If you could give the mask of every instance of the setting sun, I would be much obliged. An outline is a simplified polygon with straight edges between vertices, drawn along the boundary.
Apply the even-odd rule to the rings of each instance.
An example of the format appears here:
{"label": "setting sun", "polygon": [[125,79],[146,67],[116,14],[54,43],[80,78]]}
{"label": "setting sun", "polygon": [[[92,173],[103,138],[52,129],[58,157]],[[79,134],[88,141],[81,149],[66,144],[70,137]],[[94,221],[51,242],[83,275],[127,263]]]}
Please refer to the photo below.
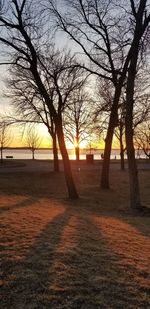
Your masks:
{"label": "setting sun", "polygon": [[80,146],[78,142],[76,141],[78,140],[75,140],[74,145],[75,148]]}

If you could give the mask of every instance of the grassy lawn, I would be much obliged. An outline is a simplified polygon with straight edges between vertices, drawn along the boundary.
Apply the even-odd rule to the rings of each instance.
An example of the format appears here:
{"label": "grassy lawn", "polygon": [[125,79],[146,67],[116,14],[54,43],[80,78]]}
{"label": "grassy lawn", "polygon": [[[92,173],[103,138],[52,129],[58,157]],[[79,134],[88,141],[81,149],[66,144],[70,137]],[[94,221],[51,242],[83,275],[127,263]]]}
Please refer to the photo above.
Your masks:
{"label": "grassy lawn", "polygon": [[[1,254],[2,268],[1,293],[2,297],[1,308],[34,309],[47,308],[86,309],[103,308],[126,309],[150,308],[150,216],[144,214],[134,215],[126,210],[129,205],[128,173],[115,170],[111,170],[110,181],[112,185],[110,190],[100,190],[99,186],[100,178],[100,170],[91,171],[73,171],[81,198],[77,201],[72,202],[67,199],[63,173],[57,174],[52,172],[42,173],[17,173],[0,175],[1,229]],[[149,207],[150,193],[150,171],[140,171],[141,194],[143,205]]]}

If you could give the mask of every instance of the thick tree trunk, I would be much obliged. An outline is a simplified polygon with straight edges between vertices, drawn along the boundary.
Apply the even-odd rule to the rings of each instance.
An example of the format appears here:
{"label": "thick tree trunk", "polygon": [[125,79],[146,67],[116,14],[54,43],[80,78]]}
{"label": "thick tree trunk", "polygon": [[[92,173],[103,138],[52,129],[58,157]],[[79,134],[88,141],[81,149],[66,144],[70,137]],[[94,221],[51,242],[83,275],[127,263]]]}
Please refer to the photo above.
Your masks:
{"label": "thick tree trunk", "polygon": [[135,152],[133,140],[133,115],[134,93],[134,87],[136,74],[136,70],[138,55],[138,51],[140,39],[138,38],[135,42],[135,44],[132,55],[128,72],[127,82],[126,97],[126,103],[125,130],[126,142],[128,161],[129,178],[130,188],[130,207],[133,209],[140,209],[142,208],[141,204],[140,195],[139,183],[137,166],[135,156]]}
{"label": "thick tree trunk", "polygon": [[[127,110],[126,125],[126,144],[127,148],[128,164],[129,175],[130,193],[130,207],[133,209],[139,209],[143,206],[141,206],[140,192],[139,186],[138,171],[135,156],[135,151],[133,141],[133,132],[131,114],[129,118],[129,113],[130,111],[128,106]],[[128,104],[129,106],[129,102],[128,100]]]}
{"label": "thick tree trunk", "polygon": [[136,163],[134,146],[133,139],[133,115],[134,93],[134,87],[137,67],[137,63],[140,43],[142,36],[149,22],[147,18],[147,22],[143,22],[143,17],[145,14],[146,0],[140,1],[140,2],[138,11],[136,15],[136,24],[134,36],[134,40],[132,46],[132,51],[130,59],[130,63],[128,71],[127,83],[126,96],[126,104],[125,131],[126,141],[128,160],[129,173],[130,189],[130,204],[131,208],[137,210],[142,208],[140,197],[139,183],[137,166]]}
{"label": "thick tree trunk", "polygon": [[55,124],[56,126],[58,140],[59,146],[61,153],[63,161],[64,166],[64,170],[66,182],[67,187],[68,191],[69,198],[72,199],[77,199],[78,197],[78,195],[73,178],[70,163],[69,158],[66,147],[65,143],[63,130],[62,126],[62,122],[60,118],[59,120],[57,120]]}
{"label": "thick tree trunk", "polygon": [[127,122],[126,120],[126,142],[127,148],[128,164],[129,174],[130,192],[130,207],[133,209],[140,209],[141,207],[140,193],[139,186],[138,173],[136,161],[135,157],[135,153],[133,141],[133,130],[131,125],[129,122],[129,118]]}
{"label": "thick tree trunk", "polygon": [[54,170],[55,172],[59,172],[59,162],[58,155],[57,140],[56,134],[57,133],[53,134],[53,151],[54,165]]}
{"label": "thick tree trunk", "polygon": [[122,146],[120,150],[121,166],[121,170],[124,171],[125,169],[124,155],[124,150]]}
{"label": "thick tree trunk", "polygon": [[78,162],[80,159],[80,151],[79,146],[76,146],[75,149],[76,161]]}
{"label": "thick tree trunk", "polygon": [[123,140],[123,136],[122,125],[120,128],[120,151],[121,165],[121,170],[124,171],[125,170],[124,155],[124,151]]}
{"label": "thick tree trunk", "polygon": [[34,148],[33,150],[32,148],[32,160],[36,159],[35,158],[34,154],[35,152]]}
{"label": "thick tree trunk", "polygon": [[101,188],[108,189],[109,189],[109,175],[110,159],[112,143],[114,131],[114,128],[117,126],[118,122],[118,104],[120,96],[121,90],[121,86],[119,86],[116,90],[115,92],[114,99],[111,111],[108,129],[107,132],[107,134],[105,142],[104,157],[102,168],[101,179]]}
{"label": "thick tree trunk", "polygon": [[76,144],[75,149],[76,161],[78,162],[80,159],[80,155],[79,140],[79,130],[78,121],[76,124]]}
{"label": "thick tree trunk", "polygon": [[3,148],[1,146],[0,150],[1,156],[1,165],[3,162]]}
{"label": "thick tree trunk", "polygon": [[105,189],[109,189],[109,174],[110,160],[111,150],[113,135],[114,129],[114,125],[113,116],[109,123],[109,127],[107,132],[107,136],[105,141],[104,158],[102,166],[101,181],[101,188]]}

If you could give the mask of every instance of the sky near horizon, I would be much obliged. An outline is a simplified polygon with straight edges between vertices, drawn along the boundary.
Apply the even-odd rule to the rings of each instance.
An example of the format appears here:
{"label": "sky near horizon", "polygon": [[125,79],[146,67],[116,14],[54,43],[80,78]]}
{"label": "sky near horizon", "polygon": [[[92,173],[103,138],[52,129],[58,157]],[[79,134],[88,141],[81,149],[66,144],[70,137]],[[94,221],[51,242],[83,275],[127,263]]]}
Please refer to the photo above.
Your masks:
{"label": "sky near horizon", "polygon": [[[4,66],[5,67],[0,66],[0,116],[11,115],[13,115],[13,107],[9,99],[5,97],[5,93],[7,96],[7,87],[4,82],[8,75],[7,70],[8,69]],[[28,130],[24,130],[24,127],[20,127],[22,126],[15,124],[17,125],[12,125],[9,127],[9,131],[11,138],[11,142],[9,146],[12,147],[25,147],[27,146],[27,142],[26,131]],[[52,141],[45,125],[43,124],[38,124],[40,125],[36,125],[36,130],[41,139],[41,143],[40,147],[47,148],[51,147],[52,145]],[[80,146],[81,148],[88,147],[87,142],[88,141],[83,141]],[[74,148],[74,146],[68,141],[66,141],[67,147],[68,148]],[[101,142],[101,144],[97,143],[97,147],[103,148],[105,143]],[[95,142],[94,145],[95,147]]]}

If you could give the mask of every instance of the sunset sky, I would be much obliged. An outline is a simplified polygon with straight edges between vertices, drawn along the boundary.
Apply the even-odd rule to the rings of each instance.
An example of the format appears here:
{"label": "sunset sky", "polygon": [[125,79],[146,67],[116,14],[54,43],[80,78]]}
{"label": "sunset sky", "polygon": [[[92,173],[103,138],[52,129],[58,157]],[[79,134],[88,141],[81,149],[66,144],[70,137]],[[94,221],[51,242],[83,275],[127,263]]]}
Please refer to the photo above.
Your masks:
{"label": "sunset sky", "polygon": [[[1,107],[0,115],[13,115],[13,107],[11,106],[9,98],[4,97],[6,93],[7,95],[7,89],[4,82],[6,79],[8,75],[7,68],[6,66],[0,66],[0,109]],[[10,126],[9,130],[10,138],[11,136],[9,147],[25,147],[27,146],[27,142],[26,131],[28,130],[24,130],[24,128],[18,125],[12,125],[14,126]],[[47,148],[52,147],[52,144],[51,139],[48,133],[48,131],[45,125],[41,124],[40,125],[36,125],[36,130],[41,139],[41,142],[40,147]],[[104,148],[104,142],[103,140],[99,141],[95,141],[93,140],[90,147],[102,149]],[[88,148],[89,144],[86,140],[81,142],[80,147],[81,148]],[[66,141],[67,147],[70,149],[75,147],[68,141]],[[116,148],[116,142],[113,147]]]}
{"label": "sunset sky", "polygon": [[[0,115],[13,115],[13,109],[14,108],[10,107],[10,102],[8,98],[4,97],[4,94],[7,94],[7,89],[4,82],[6,79],[8,75],[8,67],[6,66],[0,66]],[[13,125],[9,129],[11,137],[11,142],[8,147],[25,147],[27,146],[26,137],[26,129],[24,132],[21,126],[16,125],[17,126]],[[58,32],[55,39],[57,48],[67,47],[71,48],[74,52],[79,53],[80,51],[79,47],[69,40],[63,32]],[[40,147],[46,147],[44,148],[52,147],[51,139],[45,126],[46,125],[40,125],[36,126],[36,129],[38,133],[41,138],[41,142]],[[100,140],[92,140],[91,145],[91,147],[101,149],[105,148],[104,147],[104,142],[103,138]],[[89,147],[89,143],[87,141],[83,141],[80,145],[80,148],[87,148]],[[70,142],[66,141],[67,147],[68,148],[74,148],[74,147]],[[117,148],[119,147],[118,143],[114,140],[113,144],[113,148]],[[79,58],[83,57],[81,54]],[[3,57],[0,60],[3,61]]]}

